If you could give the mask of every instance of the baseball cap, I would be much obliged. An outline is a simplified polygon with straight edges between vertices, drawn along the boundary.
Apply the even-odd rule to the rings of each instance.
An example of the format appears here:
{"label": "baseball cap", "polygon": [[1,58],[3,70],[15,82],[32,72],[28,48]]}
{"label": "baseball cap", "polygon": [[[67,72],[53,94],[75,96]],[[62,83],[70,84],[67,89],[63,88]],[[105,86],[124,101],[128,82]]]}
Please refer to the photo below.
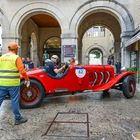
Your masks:
{"label": "baseball cap", "polygon": [[20,48],[20,46],[15,42],[10,42],[8,46],[8,48],[13,50],[16,49]]}

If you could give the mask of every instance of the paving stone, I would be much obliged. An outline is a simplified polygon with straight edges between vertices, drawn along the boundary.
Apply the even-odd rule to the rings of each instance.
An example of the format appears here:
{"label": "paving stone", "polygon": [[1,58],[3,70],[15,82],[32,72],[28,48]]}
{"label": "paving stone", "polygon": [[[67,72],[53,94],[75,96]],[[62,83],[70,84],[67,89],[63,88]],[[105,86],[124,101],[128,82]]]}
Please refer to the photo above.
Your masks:
{"label": "paving stone", "polygon": [[[40,108],[32,109],[27,109],[21,110],[22,114],[28,118],[28,122],[24,124],[17,126],[14,125],[14,117],[11,108],[10,101],[5,101],[0,110],[0,140],[132,140],[132,133],[136,131],[140,131],[140,94],[138,91],[133,99],[126,99],[120,91],[112,90],[110,92],[110,96],[105,98],[101,98],[100,100],[95,100],[93,92],[80,93],[73,96],[69,95],[60,97],[52,97],[46,98]],[[46,136],[48,135],[41,136],[45,133],[57,114],[59,113],[55,121],[77,121],[82,122],[86,121],[86,117],[80,114],[76,114],[76,113],[88,113],[89,119],[89,133],[90,137],[72,137],[75,136],[86,136],[87,125],[83,123],[73,124],[67,123],[53,124],[50,128],[49,134],[54,135],[61,135],[59,136]],[[68,114],[60,114],[63,112],[67,112]],[[69,135],[71,137],[63,137]],[[70,114],[68,113],[75,113],[75,114]]]}

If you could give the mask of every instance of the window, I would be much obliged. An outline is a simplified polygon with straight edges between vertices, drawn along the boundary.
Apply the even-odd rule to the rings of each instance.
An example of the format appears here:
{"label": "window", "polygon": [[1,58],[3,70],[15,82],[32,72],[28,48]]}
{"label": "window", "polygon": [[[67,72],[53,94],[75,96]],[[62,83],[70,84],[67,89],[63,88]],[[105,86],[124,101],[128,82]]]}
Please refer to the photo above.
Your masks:
{"label": "window", "polygon": [[46,42],[45,46],[43,47],[48,48],[60,48],[60,38],[56,37],[51,37],[53,38],[49,38]]}
{"label": "window", "polygon": [[91,28],[86,32],[86,36],[89,37],[104,37],[105,35],[105,27],[101,26],[96,26]]}
{"label": "window", "polygon": [[60,59],[61,62],[61,39],[58,37],[52,37],[50,38],[45,42],[44,47],[44,58],[49,58],[54,54],[58,55],[58,56]]}
{"label": "window", "polygon": [[93,32],[92,36],[95,37],[99,37],[99,33],[100,33],[99,27],[93,27]]}
{"label": "window", "polygon": [[100,32],[101,30],[100,35],[102,37],[106,36],[105,35],[105,27],[100,27]]}

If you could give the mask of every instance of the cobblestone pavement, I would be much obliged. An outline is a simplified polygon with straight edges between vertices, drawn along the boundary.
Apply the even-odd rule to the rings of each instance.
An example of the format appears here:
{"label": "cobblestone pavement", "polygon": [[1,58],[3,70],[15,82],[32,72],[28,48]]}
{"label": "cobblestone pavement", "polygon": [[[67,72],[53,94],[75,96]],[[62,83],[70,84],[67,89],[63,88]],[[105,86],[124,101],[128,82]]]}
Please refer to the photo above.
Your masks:
{"label": "cobblestone pavement", "polygon": [[28,122],[24,124],[18,126],[14,126],[13,114],[12,114],[10,106],[10,100],[5,100],[0,110],[0,140],[132,140],[131,134],[135,131],[140,131],[140,93],[137,92],[134,98],[130,99],[126,99],[122,94],[122,93],[116,90],[110,90],[111,94],[110,97],[103,98],[97,100],[98,94],[94,94],[90,92],[86,93],[82,93],[74,95],[51,97],[46,98],[40,108],[32,109],[21,110],[23,115],[28,118]]}

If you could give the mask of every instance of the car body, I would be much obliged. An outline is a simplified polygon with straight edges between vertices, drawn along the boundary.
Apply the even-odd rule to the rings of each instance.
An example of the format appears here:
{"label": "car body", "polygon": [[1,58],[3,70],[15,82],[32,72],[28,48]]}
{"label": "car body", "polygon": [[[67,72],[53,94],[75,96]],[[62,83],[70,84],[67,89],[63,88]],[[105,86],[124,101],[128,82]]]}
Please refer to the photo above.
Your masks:
{"label": "car body", "polygon": [[48,95],[54,95],[57,93],[60,95],[64,93],[68,93],[69,94],[77,92],[81,92],[87,90],[98,91],[102,91],[106,94],[108,90],[112,88],[115,88],[123,91],[124,96],[127,98],[132,98],[134,95],[136,87],[136,83],[135,74],[134,72],[129,72],[127,71],[122,73],[118,75],[115,74],[114,67],[110,65],[79,65],[75,66],[68,66],[64,73],[62,77],[58,78],[54,77],[47,73],[45,67],[35,68],[27,72],[31,82],[30,86],[28,89],[24,83],[25,82],[23,78],[24,77],[21,77],[21,81],[20,100],[20,104],[22,108],[32,108],[40,106],[41,103],[44,97]]}

